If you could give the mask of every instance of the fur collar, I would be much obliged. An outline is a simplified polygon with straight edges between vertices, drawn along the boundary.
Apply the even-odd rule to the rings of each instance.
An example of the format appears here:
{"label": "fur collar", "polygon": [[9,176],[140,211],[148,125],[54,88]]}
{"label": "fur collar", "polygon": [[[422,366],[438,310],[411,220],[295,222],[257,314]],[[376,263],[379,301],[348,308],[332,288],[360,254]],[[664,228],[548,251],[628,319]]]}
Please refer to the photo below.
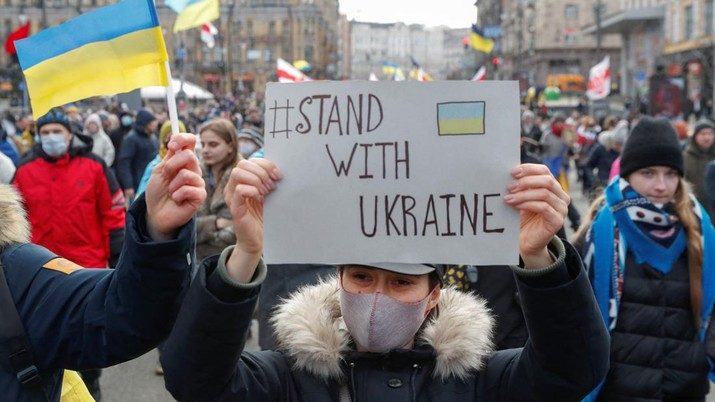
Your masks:
{"label": "fur collar", "polygon": [[[279,306],[271,320],[276,332],[279,347],[293,362],[294,369],[307,372],[325,381],[342,380],[342,355],[351,350],[349,333],[345,330],[340,311],[338,278],[332,278],[316,285],[301,288]],[[418,335],[417,343],[426,343],[434,348],[436,357],[434,377],[444,380],[450,377],[465,378],[482,368],[493,349],[492,336],[494,320],[484,300],[452,288],[441,290],[439,305],[439,316],[430,320]]]}
{"label": "fur collar", "polygon": [[28,243],[30,237],[28,224],[25,211],[23,207],[21,196],[12,185],[0,184],[0,248],[15,243]]}

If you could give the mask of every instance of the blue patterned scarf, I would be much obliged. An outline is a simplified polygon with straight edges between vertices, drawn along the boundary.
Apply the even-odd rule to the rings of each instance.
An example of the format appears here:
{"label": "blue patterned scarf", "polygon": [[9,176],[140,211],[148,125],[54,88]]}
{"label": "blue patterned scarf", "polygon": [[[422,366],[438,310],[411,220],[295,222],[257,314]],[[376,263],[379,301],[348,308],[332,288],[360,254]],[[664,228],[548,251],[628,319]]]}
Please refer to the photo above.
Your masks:
{"label": "blue patterned scarf", "polygon": [[[636,192],[626,180],[616,177],[610,183],[605,191],[606,204],[602,207],[587,234],[584,249],[584,262],[592,282],[597,302],[606,326],[612,331],[616,324],[622,293],[626,253],[631,250],[639,264],[646,263],[664,274],[668,274],[674,264],[687,248],[687,237],[681,223],[672,213],[672,205],[666,205],[660,208]],[[703,242],[702,308],[699,332],[700,340],[704,341],[715,301],[715,231],[707,213],[691,194],[696,216],[700,219]],[[584,401],[595,401],[601,386],[600,386]],[[715,380],[714,362],[710,361],[710,378]]]}

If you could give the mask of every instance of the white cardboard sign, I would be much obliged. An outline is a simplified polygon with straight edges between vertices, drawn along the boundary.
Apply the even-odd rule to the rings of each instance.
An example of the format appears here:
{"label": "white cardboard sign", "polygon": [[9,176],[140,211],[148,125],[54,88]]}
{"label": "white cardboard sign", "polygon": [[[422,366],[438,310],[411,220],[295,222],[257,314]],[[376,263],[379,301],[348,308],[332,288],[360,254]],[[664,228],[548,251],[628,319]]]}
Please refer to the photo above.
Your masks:
{"label": "white cardboard sign", "polygon": [[503,201],[513,168],[519,164],[519,103],[517,83],[504,81],[381,82],[346,81],[290,84],[269,83],[266,94],[265,133],[265,157],[276,162],[284,175],[276,190],[266,198],[264,212],[265,235],[264,258],[267,263],[354,263],[387,262],[489,264],[517,264],[518,258],[519,213]]}

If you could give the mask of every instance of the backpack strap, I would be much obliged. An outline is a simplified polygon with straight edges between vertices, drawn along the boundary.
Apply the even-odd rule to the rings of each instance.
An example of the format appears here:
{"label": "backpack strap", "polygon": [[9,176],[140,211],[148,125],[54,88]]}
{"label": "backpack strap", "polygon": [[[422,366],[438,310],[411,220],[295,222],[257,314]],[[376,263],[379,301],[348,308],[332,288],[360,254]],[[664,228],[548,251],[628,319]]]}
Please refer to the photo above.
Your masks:
{"label": "backpack strap", "polygon": [[[13,300],[5,276],[2,260],[2,253],[0,253],[0,317],[3,317],[0,321],[0,363],[15,374],[22,387],[30,395],[32,402],[47,402],[48,398],[42,386],[42,381],[32,355],[32,348]],[[1,251],[4,252],[17,246],[13,245]]]}

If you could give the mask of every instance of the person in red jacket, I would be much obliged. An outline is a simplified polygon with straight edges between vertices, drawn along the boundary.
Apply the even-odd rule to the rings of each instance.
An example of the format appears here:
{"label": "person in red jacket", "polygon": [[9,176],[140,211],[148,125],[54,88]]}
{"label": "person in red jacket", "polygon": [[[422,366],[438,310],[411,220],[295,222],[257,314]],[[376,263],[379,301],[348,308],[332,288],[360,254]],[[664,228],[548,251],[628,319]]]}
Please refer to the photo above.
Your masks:
{"label": "person in red jacket", "polygon": [[19,165],[13,183],[22,195],[31,225],[32,242],[40,245],[82,266],[91,267],[105,267],[114,266],[122,246],[125,216],[124,197],[114,175],[101,158],[91,153],[93,141],[88,136],[72,133],[69,118],[61,109],[54,109],[37,120],[37,130],[40,140],[31,153]]}
{"label": "person in red jacket", "polygon": [[[102,159],[91,152],[93,144],[91,137],[72,133],[70,120],[62,109],[54,109],[37,120],[37,131],[40,140],[31,153],[20,162],[13,183],[23,197],[31,227],[31,241],[83,267],[112,267],[116,265],[123,244],[125,219],[124,196],[114,175]],[[81,373],[90,391],[96,400],[100,400],[99,381],[101,370],[88,370]]]}

